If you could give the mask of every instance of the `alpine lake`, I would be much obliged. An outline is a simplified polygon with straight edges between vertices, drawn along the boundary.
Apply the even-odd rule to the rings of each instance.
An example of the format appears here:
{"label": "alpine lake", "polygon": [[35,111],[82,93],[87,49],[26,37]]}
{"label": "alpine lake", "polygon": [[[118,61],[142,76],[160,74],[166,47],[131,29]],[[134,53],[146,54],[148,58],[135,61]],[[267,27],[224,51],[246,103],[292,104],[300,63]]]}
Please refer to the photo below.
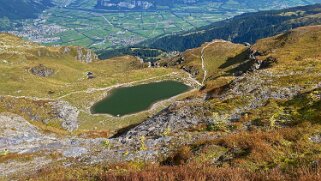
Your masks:
{"label": "alpine lake", "polygon": [[91,109],[92,114],[107,114],[118,117],[136,113],[149,109],[151,106],[157,102],[168,99],[188,91],[192,88],[180,82],[168,80],[168,81],[155,82],[144,84],[128,87],[122,87],[113,89],[107,97],[93,105]]}

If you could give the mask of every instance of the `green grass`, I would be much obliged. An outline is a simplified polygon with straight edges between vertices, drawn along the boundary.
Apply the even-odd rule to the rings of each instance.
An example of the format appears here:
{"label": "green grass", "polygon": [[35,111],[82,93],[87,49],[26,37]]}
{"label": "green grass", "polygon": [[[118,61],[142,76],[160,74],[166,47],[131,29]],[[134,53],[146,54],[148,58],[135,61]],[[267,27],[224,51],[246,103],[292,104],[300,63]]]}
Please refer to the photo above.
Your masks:
{"label": "green grass", "polygon": [[[143,12],[112,13],[90,12],[74,9],[50,8],[44,15],[46,21],[43,25],[55,24],[67,29],[66,31],[52,35],[43,35],[46,37],[60,37],[60,40],[56,42],[48,43],[48,45],[56,44],[65,45],[78,45],[91,48],[98,48],[96,49],[115,47],[123,47],[131,43],[132,44],[144,40],[165,34],[169,34],[174,32],[185,31],[211,23],[227,17],[225,14],[208,12],[190,13],[173,13],[169,11]],[[183,9],[178,8],[178,12]],[[109,21],[108,23],[105,18]]]}
{"label": "green grass", "polygon": [[207,87],[216,87],[230,81],[229,76],[233,76],[233,73],[237,72],[238,66],[242,63],[247,59],[248,53],[247,49],[244,45],[238,44],[234,44],[230,42],[217,42],[213,44],[204,43],[200,48],[193,49],[186,51],[183,55],[185,59],[184,66],[192,66],[196,68],[200,73],[196,76],[197,80],[201,82],[204,76],[204,70],[202,69],[202,65],[201,52],[204,47],[204,62],[205,68],[207,72],[206,81]]}
{"label": "green grass", "polygon": [[[80,128],[84,130],[93,130],[96,128],[112,132],[125,126],[141,121],[164,106],[159,106],[155,109],[127,117],[117,121],[113,118],[108,116],[94,116],[90,114],[89,108],[97,101],[103,98],[109,90],[119,85],[134,84],[144,83],[157,80],[183,78],[186,74],[181,73],[177,70],[161,68],[154,69],[148,68],[146,64],[143,64],[134,57],[129,56],[119,57],[102,61],[98,60],[88,64],[80,62],[75,59],[76,53],[76,47],[71,47],[71,52],[68,54],[63,54],[63,48],[57,47],[43,47],[39,45],[26,42],[16,37],[5,34],[0,34],[1,39],[0,60],[0,70],[2,79],[0,81],[0,95],[23,96],[54,100],[66,100],[81,111],[80,118]],[[26,107],[32,107],[34,112],[39,112],[40,115],[46,115],[49,109],[43,109],[44,114],[41,114],[41,110],[37,111],[37,103],[32,103],[31,99],[21,99],[4,101],[5,103],[17,101],[14,113],[19,114],[30,120],[30,117],[19,112],[21,106]],[[49,77],[41,77],[34,75],[29,72],[30,68],[38,65],[42,64],[47,67],[54,69],[55,73]],[[86,73],[90,71],[94,73],[95,79],[87,79]],[[10,109],[0,107],[0,112],[5,112]],[[177,71],[177,75],[171,74]],[[45,116],[40,120],[46,120]],[[49,118],[51,119],[50,114],[48,114]],[[104,124],[100,124],[101,120]]]}

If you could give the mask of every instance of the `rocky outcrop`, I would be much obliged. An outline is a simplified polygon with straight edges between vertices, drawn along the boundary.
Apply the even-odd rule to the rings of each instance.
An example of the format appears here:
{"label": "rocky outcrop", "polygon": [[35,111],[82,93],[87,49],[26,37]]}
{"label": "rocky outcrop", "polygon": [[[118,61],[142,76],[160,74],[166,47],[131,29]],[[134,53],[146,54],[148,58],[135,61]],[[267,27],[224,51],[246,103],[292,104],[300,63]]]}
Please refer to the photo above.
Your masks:
{"label": "rocky outcrop", "polygon": [[180,132],[180,131],[192,128],[193,127],[202,123],[208,123],[213,121],[205,115],[208,114],[208,110],[204,107],[202,99],[198,99],[191,102],[187,100],[185,101],[177,102],[161,112],[157,115],[152,117],[136,127],[132,129],[125,134],[120,137],[124,138],[129,139],[136,137],[159,137],[163,135]]}
{"label": "rocky outcrop", "polygon": [[35,141],[39,141],[42,139],[42,135],[40,133],[37,128],[29,123],[24,119],[23,118],[13,114],[1,114],[0,117],[0,150],[8,149],[10,151],[21,151],[24,149],[19,149],[16,145],[33,142]]}
{"label": "rocky outcrop", "polygon": [[0,164],[0,177],[14,175],[18,173],[21,174],[34,172],[41,168],[46,166],[51,163],[57,161],[48,155],[55,153],[63,155],[58,159],[62,160],[65,158],[78,158],[81,156],[88,154],[93,154],[91,148],[97,147],[101,146],[102,139],[95,139],[67,138],[56,137],[53,133],[49,135],[44,133],[26,120],[18,115],[6,113],[0,113],[0,153],[5,150],[7,154],[16,154],[20,155],[38,153],[46,153],[39,156],[35,156],[29,159],[23,160],[13,160],[2,162]]}
{"label": "rocky outcrop", "polygon": [[40,122],[47,125],[54,121],[60,120],[62,128],[68,131],[75,131],[78,127],[78,116],[79,112],[78,109],[70,105],[68,102],[62,101],[45,100],[37,99],[22,97],[0,96],[0,109],[8,110],[8,112],[19,115],[23,117],[29,121],[33,121]]}
{"label": "rocky outcrop", "polygon": [[68,47],[64,47],[63,49],[63,53],[66,54],[70,53],[71,49]]}
{"label": "rocky outcrop", "polygon": [[250,60],[251,58],[254,62],[255,61],[250,70],[252,71],[256,71],[256,70],[268,68],[272,66],[274,64],[278,62],[278,61],[275,57],[271,57],[271,56],[267,58],[264,60],[260,60],[258,59],[254,56],[255,52],[252,55],[251,53]]}
{"label": "rocky outcrop", "polygon": [[95,78],[95,76],[93,72],[87,72],[87,79],[91,79]]}
{"label": "rocky outcrop", "polygon": [[54,113],[58,118],[62,120],[62,122],[61,126],[65,129],[71,132],[77,130],[78,128],[78,116],[79,112],[78,109],[72,106],[68,103],[64,101],[60,101],[56,102],[53,102],[51,103],[53,107],[54,111]]}
{"label": "rocky outcrop", "polygon": [[76,60],[80,61],[81,62],[90,63],[94,61],[96,58],[97,60],[97,57],[91,50],[82,48],[81,47],[77,47],[77,51]]}
{"label": "rocky outcrop", "polygon": [[299,94],[303,89],[303,88],[297,85],[279,86],[273,86],[273,82],[275,78],[282,75],[273,74],[266,70],[261,70],[251,73],[247,73],[240,77],[236,79],[229,85],[229,89],[222,95],[220,99],[223,100],[231,99],[239,97],[246,97],[247,99],[246,103],[240,107],[236,108],[237,109],[230,110],[230,120],[237,120],[241,117],[242,113],[252,110],[264,105],[269,99],[281,100],[282,99],[290,99]]}
{"label": "rocky outcrop", "polygon": [[199,70],[195,67],[191,66],[184,66],[180,69],[182,69],[187,72],[194,78],[199,74]]}
{"label": "rocky outcrop", "polygon": [[42,77],[48,77],[54,74],[55,70],[54,72],[54,69],[49,68],[43,65],[44,64],[38,64],[40,65],[31,68],[30,71],[32,74]]}
{"label": "rocky outcrop", "polygon": [[86,63],[90,63],[98,59],[98,57],[92,50],[81,47],[71,47],[65,46],[67,47],[61,47],[59,50],[60,54],[75,56],[75,60]]}

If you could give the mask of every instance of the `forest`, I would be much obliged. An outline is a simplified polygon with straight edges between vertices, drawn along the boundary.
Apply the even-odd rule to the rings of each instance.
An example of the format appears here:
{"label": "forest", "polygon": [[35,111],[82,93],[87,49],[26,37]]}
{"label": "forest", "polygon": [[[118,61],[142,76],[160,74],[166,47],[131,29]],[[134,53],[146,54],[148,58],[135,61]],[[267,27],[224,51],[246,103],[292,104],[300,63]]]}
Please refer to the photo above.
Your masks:
{"label": "forest", "polygon": [[[320,4],[314,5],[292,8],[284,10],[279,10],[265,11],[253,13],[248,13],[234,17],[235,18],[213,23],[210,25],[202,27],[192,31],[188,31],[171,35],[157,37],[157,38],[140,43],[139,46],[161,49],[167,51],[183,51],[192,48],[198,47],[205,42],[208,42],[214,39],[222,39],[231,41],[237,43],[242,43],[246,42],[251,43],[255,43],[258,39],[278,34],[291,29],[303,26],[320,24],[321,20],[318,16],[310,16],[315,15],[321,12],[321,6]],[[311,18],[304,18],[309,17]]]}

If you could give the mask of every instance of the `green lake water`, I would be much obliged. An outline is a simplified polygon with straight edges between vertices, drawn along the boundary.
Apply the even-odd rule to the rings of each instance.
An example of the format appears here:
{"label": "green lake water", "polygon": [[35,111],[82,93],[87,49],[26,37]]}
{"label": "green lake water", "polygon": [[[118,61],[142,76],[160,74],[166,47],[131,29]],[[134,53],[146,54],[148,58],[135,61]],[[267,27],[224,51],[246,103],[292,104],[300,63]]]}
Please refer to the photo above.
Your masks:
{"label": "green lake water", "polygon": [[111,94],[104,99],[97,103],[90,109],[93,114],[110,114],[114,116],[121,116],[130,114],[135,113],[149,109],[153,104],[159,101],[167,99],[190,90],[190,87],[182,83],[175,81],[163,81],[161,82],[157,82],[139,85],[131,87],[123,87],[112,90]]}

